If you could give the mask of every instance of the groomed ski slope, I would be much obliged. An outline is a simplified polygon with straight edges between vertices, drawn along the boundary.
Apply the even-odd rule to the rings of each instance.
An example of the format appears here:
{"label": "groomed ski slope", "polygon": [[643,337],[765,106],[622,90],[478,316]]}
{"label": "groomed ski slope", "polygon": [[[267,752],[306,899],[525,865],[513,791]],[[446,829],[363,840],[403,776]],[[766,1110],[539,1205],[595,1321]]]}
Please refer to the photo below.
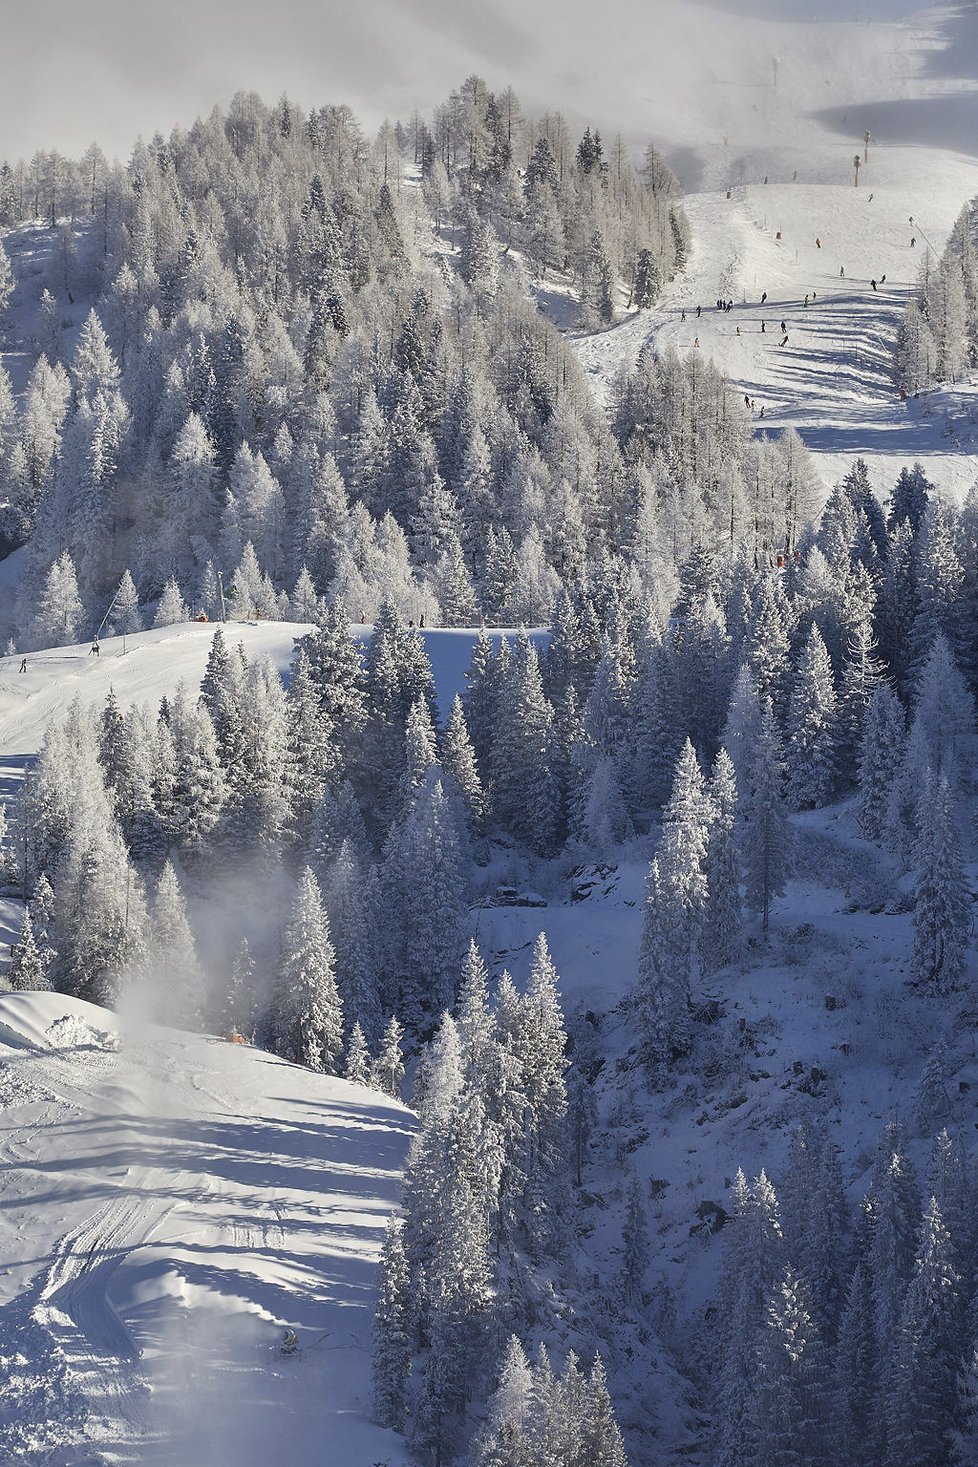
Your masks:
{"label": "groomed ski slope", "polygon": [[[956,79],[956,68],[973,75],[978,23],[960,8],[928,11],[914,23],[890,25],[769,25],[754,33],[749,22],[702,12],[700,36],[710,36],[708,69],[694,84],[682,69],[649,102],[660,128],[651,135],[667,148],[681,175],[694,242],[686,270],[665,288],[655,310],[629,313],[611,330],[573,340],[598,397],[607,398],[621,361],[632,361],[643,344],[710,355],[740,395],[754,399],[753,427],[759,434],[794,426],[808,445],[827,489],[862,455],[879,494],[889,493],[902,465],[919,459],[937,486],[960,500],[978,476],[978,376],[902,404],[894,376],[893,348],[900,319],[926,256],[934,268],[957,215],[978,192],[978,133],[963,153],[961,116],[978,117],[974,83]],[[566,319],[566,303],[551,286],[540,293],[541,306]],[[855,188],[853,162],[868,127],[874,136]],[[684,132],[670,125],[670,111],[684,118]],[[734,302],[730,312],[716,311],[717,298]]]}
{"label": "groomed ski slope", "polygon": [[[0,995],[0,1358],[0,1460],[63,1467],[101,1463],[165,1464],[169,1467],[302,1467],[327,1460],[355,1467],[404,1461],[399,1440],[369,1423],[370,1331],[378,1257],[387,1217],[395,1202],[413,1119],[405,1107],[377,1093],[318,1075],[255,1049],[156,1027],[55,994]],[[286,1327],[298,1332],[301,1355],[285,1359],[278,1350]]]}
{"label": "groomed ski slope", "polygon": [[[978,192],[978,162],[925,148],[872,145],[857,190],[851,181],[854,145],[826,136],[822,157],[808,150],[799,157],[798,181],[775,182],[774,161],[762,152],[730,173],[749,177],[746,183],[692,194],[685,201],[695,239],[687,271],[666,289],[656,310],[632,314],[609,332],[575,339],[580,359],[599,394],[607,395],[618,361],[632,360],[647,339],[659,350],[700,351],[714,360],[739,395],[754,399],[754,432],[774,432],[792,425],[816,456],[816,467],[828,488],[861,456],[866,457],[874,487],[885,496],[903,465],[920,459],[932,481],[959,500],[976,479],[974,455],[978,445],[978,387],[974,381],[901,402],[894,377],[893,349],[901,316],[930,243],[932,268],[961,207]],[[734,301],[731,311],[717,311],[717,298]]]}

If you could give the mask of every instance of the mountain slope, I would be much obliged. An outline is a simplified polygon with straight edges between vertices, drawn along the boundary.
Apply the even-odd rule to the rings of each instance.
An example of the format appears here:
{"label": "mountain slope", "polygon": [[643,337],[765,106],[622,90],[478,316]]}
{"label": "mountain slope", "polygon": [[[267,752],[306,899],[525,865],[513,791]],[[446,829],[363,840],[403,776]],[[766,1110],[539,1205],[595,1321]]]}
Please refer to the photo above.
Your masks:
{"label": "mountain slope", "polygon": [[[296,1067],[254,1049],[147,1025],[60,995],[0,996],[0,1092],[4,1105],[2,1206],[0,1210],[0,1354],[6,1383],[0,1413],[0,1455],[5,1461],[182,1463],[305,1464],[318,1459],[325,1441],[349,1464],[402,1461],[397,1440],[369,1424],[370,1326],[377,1258],[413,1122],[409,1111],[382,1095]],[[301,1356],[285,1358],[278,1351],[285,1327],[298,1332]]]}

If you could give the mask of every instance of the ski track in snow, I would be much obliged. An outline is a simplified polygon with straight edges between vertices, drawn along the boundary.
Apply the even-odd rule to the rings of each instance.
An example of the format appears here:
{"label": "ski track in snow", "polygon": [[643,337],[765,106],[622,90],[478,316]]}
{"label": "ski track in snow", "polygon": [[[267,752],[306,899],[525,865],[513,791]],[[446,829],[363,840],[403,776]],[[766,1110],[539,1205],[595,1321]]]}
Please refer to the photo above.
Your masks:
{"label": "ski track in snow", "polygon": [[[400,1442],[369,1424],[369,1337],[376,1263],[387,1214],[394,1203],[412,1118],[405,1108],[367,1090],[330,1080],[254,1050],[117,1018],[80,1001],[46,994],[0,997],[0,1364],[7,1381],[0,1409],[0,1459],[67,1467],[99,1463],[263,1467],[271,1457],[291,1467],[313,1462],[327,1437],[352,1467],[404,1460]],[[281,1366],[278,1347],[285,1324],[298,1329],[305,1357]],[[342,1360],[328,1349],[343,1341]]]}

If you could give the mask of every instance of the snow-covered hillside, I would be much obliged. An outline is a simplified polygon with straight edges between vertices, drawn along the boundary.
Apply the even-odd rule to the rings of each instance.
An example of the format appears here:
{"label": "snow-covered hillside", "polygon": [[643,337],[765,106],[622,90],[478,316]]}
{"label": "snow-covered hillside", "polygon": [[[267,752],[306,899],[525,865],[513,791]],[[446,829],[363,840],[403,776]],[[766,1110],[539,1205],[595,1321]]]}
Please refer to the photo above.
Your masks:
{"label": "snow-covered hillside", "polygon": [[[895,386],[892,353],[897,326],[926,254],[934,265],[960,208],[978,192],[978,162],[964,121],[974,107],[975,17],[971,8],[930,10],[907,22],[797,24],[789,14],[765,20],[684,4],[657,8],[657,24],[670,39],[658,54],[668,61],[649,83],[644,49],[618,60],[604,91],[627,109],[641,98],[643,125],[666,147],[683,183],[694,242],[688,268],[665,291],[653,312],[631,312],[609,331],[574,338],[578,353],[598,395],[606,397],[618,365],[633,358],[644,343],[710,354],[742,395],[752,399],[754,431],[768,433],[791,425],[812,452],[828,489],[860,454],[868,461],[873,486],[885,496],[903,464],[920,459],[935,483],[959,500],[975,480],[973,456],[978,445],[978,383],[942,390],[902,404]],[[538,290],[540,304],[560,326],[573,319],[572,302],[551,282]],[[576,103],[600,115],[595,83],[605,56],[598,42],[595,67]],[[873,136],[857,190],[853,185],[853,158],[868,127]],[[730,313],[715,310],[717,299],[734,301]]]}
{"label": "snow-covered hillside", "polygon": [[[976,478],[974,456],[978,443],[978,382],[901,402],[894,377],[893,352],[899,321],[928,251],[932,268],[963,205],[978,192],[978,159],[929,147],[873,142],[856,190],[851,162],[861,139],[841,140],[827,130],[800,148],[770,147],[741,152],[714,147],[704,151],[709,188],[694,189],[686,201],[695,241],[688,268],[664,293],[656,310],[629,314],[621,324],[604,333],[575,339],[579,356],[597,390],[606,393],[620,360],[633,358],[643,344],[709,353],[741,394],[751,398],[754,432],[770,434],[788,426],[798,429],[828,488],[862,455],[881,498],[889,492],[903,464],[920,460],[935,484],[959,501]],[[716,300],[734,301],[731,311],[717,311]]]}
{"label": "snow-covered hillside", "polygon": [[[202,709],[196,704],[216,625],[191,622],[0,658],[0,800],[13,803],[51,725],[71,725],[70,706],[157,705],[185,683],[191,712],[86,725],[54,771],[83,812],[34,806],[13,830],[0,909],[0,967],[77,980],[64,962],[75,917],[112,887],[118,951],[131,936],[130,879],[152,944],[186,918],[185,966],[209,998],[231,994],[238,943],[260,929],[253,1015],[280,1052],[321,1058],[324,1047],[284,1049],[280,997],[321,985],[300,1020],[311,1032],[330,1002],[337,1036],[325,1068],[348,1064],[360,1019],[405,1021],[411,1062],[451,1004],[469,934],[487,962],[489,998],[463,998],[456,1054],[450,1017],[418,1070],[417,1109],[223,1038],[154,1027],[138,1009],[139,963],[125,967],[118,1015],[49,992],[0,995],[0,1463],[391,1467],[409,1461],[405,1440],[370,1423],[370,1325],[381,1240],[416,1124],[437,1136],[405,1191],[409,1227],[403,1280],[389,1269],[396,1409],[375,1408],[430,1462],[460,1459],[482,1424],[505,1336],[603,1364],[634,1467],[711,1461],[723,1390],[705,1358],[734,1316],[717,1286],[730,1259],[730,1184],[738,1167],[782,1183],[799,1126],[832,1158],[835,1290],[816,1302],[833,1368],[860,1207],[887,1122],[905,1126],[900,1156],[927,1179],[935,1133],[947,1125],[971,1168],[977,1072],[973,697],[978,681],[975,517],[945,515],[915,480],[888,526],[855,477],[817,539],[783,575],[741,546],[722,558],[692,517],[693,555],[655,543],[657,504],[632,529],[652,547],[640,566],[630,537],[605,547],[600,514],[568,525],[569,553],[550,519],[573,519],[608,463],[579,447],[547,499],[540,445],[512,473],[514,539],[486,526],[492,567],[457,534],[445,561],[418,568],[418,542],[385,526],[386,586],[428,576],[457,599],[383,607],[366,693],[349,667],[346,612],[367,605],[358,561],[325,575],[344,533],[370,519],[326,464],[326,402],[299,450],[284,417],[261,465],[232,443],[219,469],[198,413],[199,479],[148,456],[149,516],[168,567],[180,559],[166,512],[254,493],[266,542],[234,601],[264,616],[222,628],[253,664],[249,673],[215,656]],[[623,89],[625,120],[653,85],[645,123],[671,144],[693,237],[688,263],[652,308],[585,335],[570,275],[534,284],[537,305],[570,341],[601,404],[643,346],[716,360],[761,435],[797,428],[828,490],[862,456],[879,498],[918,459],[937,493],[960,502],[978,475],[978,377],[902,402],[893,377],[893,343],[923,258],[936,259],[963,204],[978,192],[978,153],[961,152],[950,107],[946,129],[903,126],[915,107],[969,96],[942,44],[947,15],[905,24],[795,24],[663,0],[652,80],[641,45],[601,50],[575,101],[584,109]],[[550,664],[537,664],[548,630],[475,671],[466,720],[444,729],[478,640],[471,627],[422,629],[442,726],[428,715],[428,670],[408,629],[430,604],[448,619],[541,617],[556,604]],[[9,237],[19,282],[6,362],[21,393],[37,339],[39,286],[55,265],[51,234],[31,224]],[[274,558],[306,507],[322,597],[321,641],[289,672],[305,623],[263,618],[306,605]],[[460,224],[433,237],[419,165],[384,237],[432,256],[457,301]],[[462,387],[441,406],[460,421],[452,472],[476,487],[507,457],[506,439],[485,435]],[[870,1384],[891,1374],[921,1218],[912,1179],[904,1191],[901,1268]],[[57,942],[31,971],[16,952],[32,859]],[[752,1391],[772,1290],[759,1274],[743,1347]],[[356,353],[320,312],[322,379],[334,388]],[[337,454],[367,452],[373,404],[329,423]],[[579,76],[581,39],[545,0],[564,83]],[[413,363],[436,296],[424,297],[389,349]],[[520,300],[527,337],[541,331],[540,421],[556,334]],[[72,635],[81,636],[109,596],[91,565]],[[943,856],[928,917],[922,867],[935,810]],[[405,418],[382,423],[390,485],[404,469]],[[36,545],[0,564],[0,626],[24,568]],[[853,791],[872,777],[885,820],[860,828]],[[569,409],[540,435],[556,463],[575,430]],[[961,966],[926,970],[925,919]],[[725,899],[733,937],[710,955],[703,932]],[[724,805],[719,750],[739,743],[738,788]],[[543,929],[560,983],[533,989]],[[866,736],[883,694],[893,703],[886,735]],[[809,1236],[795,1228],[790,1266],[804,1273]],[[176,599],[206,605],[188,564]],[[265,657],[289,686],[288,706],[259,666]],[[867,125],[874,134],[854,188],[853,159]],[[947,1399],[965,1353],[945,1351]],[[95,560],[84,525],[76,525],[78,559]],[[541,599],[507,600],[520,575]],[[819,788],[800,779],[808,761],[825,765]],[[163,576],[140,587],[152,617]],[[70,348],[83,302],[61,321]],[[672,805],[661,808],[686,734]],[[292,387],[291,338],[277,370]],[[39,519],[55,552],[57,514]],[[234,544],[225,512],[213,544]]]}
{"label": "snow-covered hillside", "polygon": [[[403,1460],[398,1441],[369,1424],[370,1321],[379,1249],[412,1126],[410,1112],[382,1095],[284,1063],[269,1054],[218,1039],[155,1028],[59,995],[0,997],[3,1205],[0,1211],[0,1354],[4,1383],[0,1413],[0,1457],[5,1462],[58,1464],[139,1463],[303,1467],[324,1457],[358,1466]],[[279,1350],[286,1328],[297,1332],[301,1354],[286,1359]]]}

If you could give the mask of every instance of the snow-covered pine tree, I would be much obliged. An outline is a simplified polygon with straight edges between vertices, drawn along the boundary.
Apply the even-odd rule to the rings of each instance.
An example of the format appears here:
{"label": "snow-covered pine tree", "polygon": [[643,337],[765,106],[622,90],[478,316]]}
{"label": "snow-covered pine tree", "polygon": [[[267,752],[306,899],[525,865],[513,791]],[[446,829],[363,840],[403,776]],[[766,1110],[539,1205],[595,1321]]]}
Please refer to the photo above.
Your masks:
{"label": "snow-covered pine tree", "polygon": [[951,1240],[936,1202],[932,1197],[924,1212],[913,1271],[902,1307],[889,1380],[886,1439],[888,1467],[942,1467],[948,1460],[948,1433],[955,1416],[956,1378],[962,1345],[959,1306],[960,1281],[954,1267]]}
{"label": "snow-covered pine tree", "polygon": [[832,798],[837,782],[837,748],[838,722],[837,701],[830,658],[817,626],[813,624],[795,674],[786,723],[785,760],[787,771],[787,794],[794,808],[803,809],[825,805]]}
{"label": "snow-covered pine tree", "polygon": [[628,1184],[622,1232],[621,1285],[622,1294],[626,1302],[631,1305],[641,1302],[649,1257],[649,1230],[647,1212],[641,1183],[637,1175],[632,1175]]}
{"label": "snow-covered pine tree", "polygon": [[493,816],[505,830],[543,856],[552,852],[559,825],[558,790],[555,774],[554,710],[544,695],[537,653],[526,632],[521,630],[506,666],[498,697],[501,715],[496,724],[492,750],[491,792]]}
{"label": "snow-covered pine tree", "polygon": [[283,937],[275,1001],[274,1024],[277,1051],[286,1059],[328,1073],[335,1073],[343,1046],[343,1013],[334,975],[334,956],[326,913],[318,885],[311,871],[307,867],[299,877],[290,920]]}
{"label": "snow-covered pine tree", "polygon": [[418,699],[413,705],[408,715],[405,731],[405,746],[402,765],[401,797],[405,806],[409,806],[433,770],[440,772],[436,732],[429,705],[422,699]]}
{"label": "snow-covered pine tree", "polygon": [[707,883],[707,901],[700,950],[702,971],[709,974],[725,966],[736,958],[741,942],[743,912],[740,888],[740,859],[735,827],[737,796],[733,762],[724,748],[718,753],[709,787],[710,821],[705,870]]}
{"label": "snow-covered pine tree", "polygon": [[293,660],[286,700],[286,742],[284,776],[286,796],[289,807],[289,822],[294,842],[300,848],[306,845],[314,812],[320,804],[326,784],[339,763],[339,756],[333,745],[333,731],[326,718],[308,657],[300,641]]}
{"label": "snow-covered pine tree", "polygon": [[530,1467],[533,1462],[533,1375],[523,1347],[517,1336],[512,1335],[507,1343],[499,1373],[498,1383],[488,1405],[486,1420],[478,1435],[474,1446],[473,1467]]}
{"label": "snow-covered pine tree", "polygon": [[453,806],[434,769],[402,822],[392,830],[385,853],[384,884],[390,903],[390,943],[394,977],[399,985],[401,1014],[407,1022],[424,1028],[452,1004],[464,947],[465,873]]}
{"label": "snow-covered pine tree", "polygon": [[905,752],[906,736],[903,711],[898,699],[888,684],[880,683],[873,692],[867,711],[859,750],[857,808],[857,817],[861,831],[870,840],[881,841],[887,833],[894,782],[898,779]]}
{"label": "snow-covered pine tree", "polygon": [[114,599],[112,615],[113,625],[118,633],[130,634],[142,631],[142,618],[140,613],[138,593],[130,571],[125,569]]}
{"label": "snow-covered pine tree", "polygon": [[723,733],[723,745],[733,764],[737,791],[741,798],[750,785],[751,765],[760,731],[762,708],[749,666],[744,662],[740,667],[734,680],[727,717]]}
{"label": "snow-covered pine tree", "polygon": [[539,1254],[558,1243],[564,1221],[568,1150],[566,1055],[567,1036],[557,989],[558,977],[543,932],[535,940],[530,976],[520,1010],[512,1051],[521,1071],[520,1090],[525,1099],[526,1178],[523,1201],[523,1219],[533,1248]]}
{"label": "snow-covered pine tree", "polygon": [[347,1081],[365,1086],[370,1084],[371,1070],[371,1059],[365,1036],[359,1023],[354,1023],[348,1040],[344,1065],[343,1076]]}
{"label": "snow-covered pine tree", "polygon": [[866,1263],[860,1258],[854,1267],[840,1318],[832,1363],[831,1402],[832,1421],[831,1434],[838,1462],[864,1462],[870,1442],[877,1377],[877,1356],[870,1286]]}
{"label": "snow-covered pine tree", "polygon": [[148,980],[150,1002],[155,1016],[179,1027],[197,1029],[201,1027],[203,1004],[203,980],[195,945],[176,871],[171,861],[167,860],[159,877],[150,914]]}
{"label": "snow-covered pine tree", "polygon": [[371,1069],[370,1083],[384,1093],[395,1099],[401,1099],[401,1087],[405,1072],[402,1046],[403,1030],[395,1015],[389,1019],[383,1034],[379,1051]]}
{"label": "snow-covered pine tree", "polygon": [[828,1419],[827,1360],[805,1283],[790,1267],[785,1269],[768,1304],[767,1315],[759,1346],[759,1371],[752,1413],[754,1460],[776,1467],[821,1467],[825,1460],[825,1444]]}
{"label": "snow-covered pine tree", "polygon": [[56,955],[50,971],[54,989],[110,1007],[115,1003],[124,984],[139,965],[144,948],[147,921],[141,882],[133,872],[96,763],[93,731],[77,709],[69,711],[69,741],[74,743],[76,779],[71,795],[73,803],[53,876],[54,918],[49,938]]}
{"label": "snow-covered pine tree", "polygon": [[7,975],[11,990],[15,992],[46,990],[50,988],[48,977],[49,957],[46,951],[38,942],[34,933],[30,905],[25,911],[23,925],[19,941],[12,948],[12,958]]}
{"label": "snow-covered pine tree", "polygon": [[600,1467],[629,1467],[623,1440],[615,1415],[607,1383],[606,1373],[600,1355],[596,1355],[581,1394],[581,1409],[577,1426],[579,1434],[578,1460]]}
{"label": "snow-covered pine tree", "polygon": [[32,624],[32,636],[35,646],[41,647],[73,643],[79,639],[84,618],[84,611],[73,560],[65,550],[50,567],[38,600]]}
{"label": "snow-covered pine tree", "polygon": [[883,667],[878,657],[870,622],[861,619],[850,633],[839,681],[836,751],[840,779],[846,788],[855,782],[868,709],[873,695],[883,676]]}
{"label": "snow-covered pine tree", "polygon": [[205,706],[194,700],[182,681],[175,691],[170,706],[168,729],[172,745],[172,759],[165,824],[169,838],[179,849],[188,866],[202,858],[217,828],[228,799],[228,788],[221,766],[218,747],[212,722]]}
{"label": "snow-covered pine tree", "polygon": [[788,858],[789,830],[784,804],[781,748],[771,703],[768,699],[762,707],[761,720],[756,745],[749,763],[746,787],[741,787],[741,806],[745,827],[743,841],[745,872],[745,892],[748,906],[762,918],[762,931],[767,932],[772,900],[783,892]]}
{"label": "snow-covered pine tree", "polygon": [[718,1295],[718,1336],[713,1375],[716,1430],[715,1464],[719,1467],[747,1467],[758,1460],[754,1450],[758,1427],[756,1407],[763,1342],[768,1320],[768,1309],[785,1269],[785,1250],[776,1192],[763,1171],[750,1188],[740,1171],[734,1181],[731,1217],[725,1251],[725,1268]]}
{"label": "snow-covered pine tree", "polygon": [[154,626],[160,628],[188,621],[190,614],[179,585],[175,578],[171,577],[164,586],[154,618]]}
{"label": "snow-covered pine tree", "polygon": [[663,814],[662,836],[649,874],[639,969],[639,999],[644,1018],[649,1064],[658,1075],[674,1053],[688,1049],[690,1028],[689,1013],[690,985],[699,970],[699,946],[708,900],[706,866],[710,812],[709,801],[693,746],[687,739],[677,763],[672,794]]}
{"label": "snow-covered pine tree", "polygon": [[366,897],[366,883],[352,842],[348,836],[343,841],[335,861],[330,868],[323,889],[334,943],[336,978],[347,1026],[357,1021],[373,1044],[379,1037],[382,1019],[378,991],[377,952],[376,935],[372,932]]}
{"label": "snow-covered pine tree", "polygon": [[[920,1201],[912,1166],[903,1149],[903,1138],[898,1126],[886,1127],[880,1142],[869,1190],[863,1204],[868,1237],[867,1261],[871,1291],[875,1347],[879,1379],[888,1382],[892,1356],[907,1287],[912,1276],[921,1216]],[[873,1415],[873,1445],[881,1451],[885,1445],[888,1411],[886,1396],[875,1391],[872,1401]]]}
{"label": "snow-covered pine tree", "polygon": [[380,1260],[380,1284],[374,1316],[373,1385],[373,1416],[378,1425],[401,1432],[405,1423],[407,1388],[412,1356],[412,1307],[409,1270],[404,1244],[404,1222],[397,1214],[391,1214]]}
{"label": "snow-covered pine tree", "polygon": [[480,827],[485,808],[485,798],[473,744],[468,733],[461,698],[455,695],[442,740],[441,763],[445,779],[453,784],[459,795],[465,810],[470,829],[474,831]]}
{"label": "snow-covered pine tree", "polygon": [[247,939],[242,938],[231,964],[222,1018],[223,1024],[226,1032],[236,1031],[246,1038],[254,1034],[258,1016],[258,1003],[256,969],[251,947]]}
{"label": "snow-covered pine tree", "polygon": [[947,994],[957,986],[963,973],[968,939],[968,898],[962,857],[948,781],[943,776],[937,784],[929,770],[926,775],[920,806],[922,823],[915,854],[916,865],[913,914],[914,937],[911,958],[912,982],[937,994]]}
{"label": "snow-covered pine tree", "polygon": [[[910,735],[937,777],[945,777],[952,785],[958,777],[965,754],[966,742],[974,733],[975,723],[974,704],[952,654],[950,646],[943,632],[938,632],[932,642],[919,679]],[[924,775],[921,767],[917,775]]]}

